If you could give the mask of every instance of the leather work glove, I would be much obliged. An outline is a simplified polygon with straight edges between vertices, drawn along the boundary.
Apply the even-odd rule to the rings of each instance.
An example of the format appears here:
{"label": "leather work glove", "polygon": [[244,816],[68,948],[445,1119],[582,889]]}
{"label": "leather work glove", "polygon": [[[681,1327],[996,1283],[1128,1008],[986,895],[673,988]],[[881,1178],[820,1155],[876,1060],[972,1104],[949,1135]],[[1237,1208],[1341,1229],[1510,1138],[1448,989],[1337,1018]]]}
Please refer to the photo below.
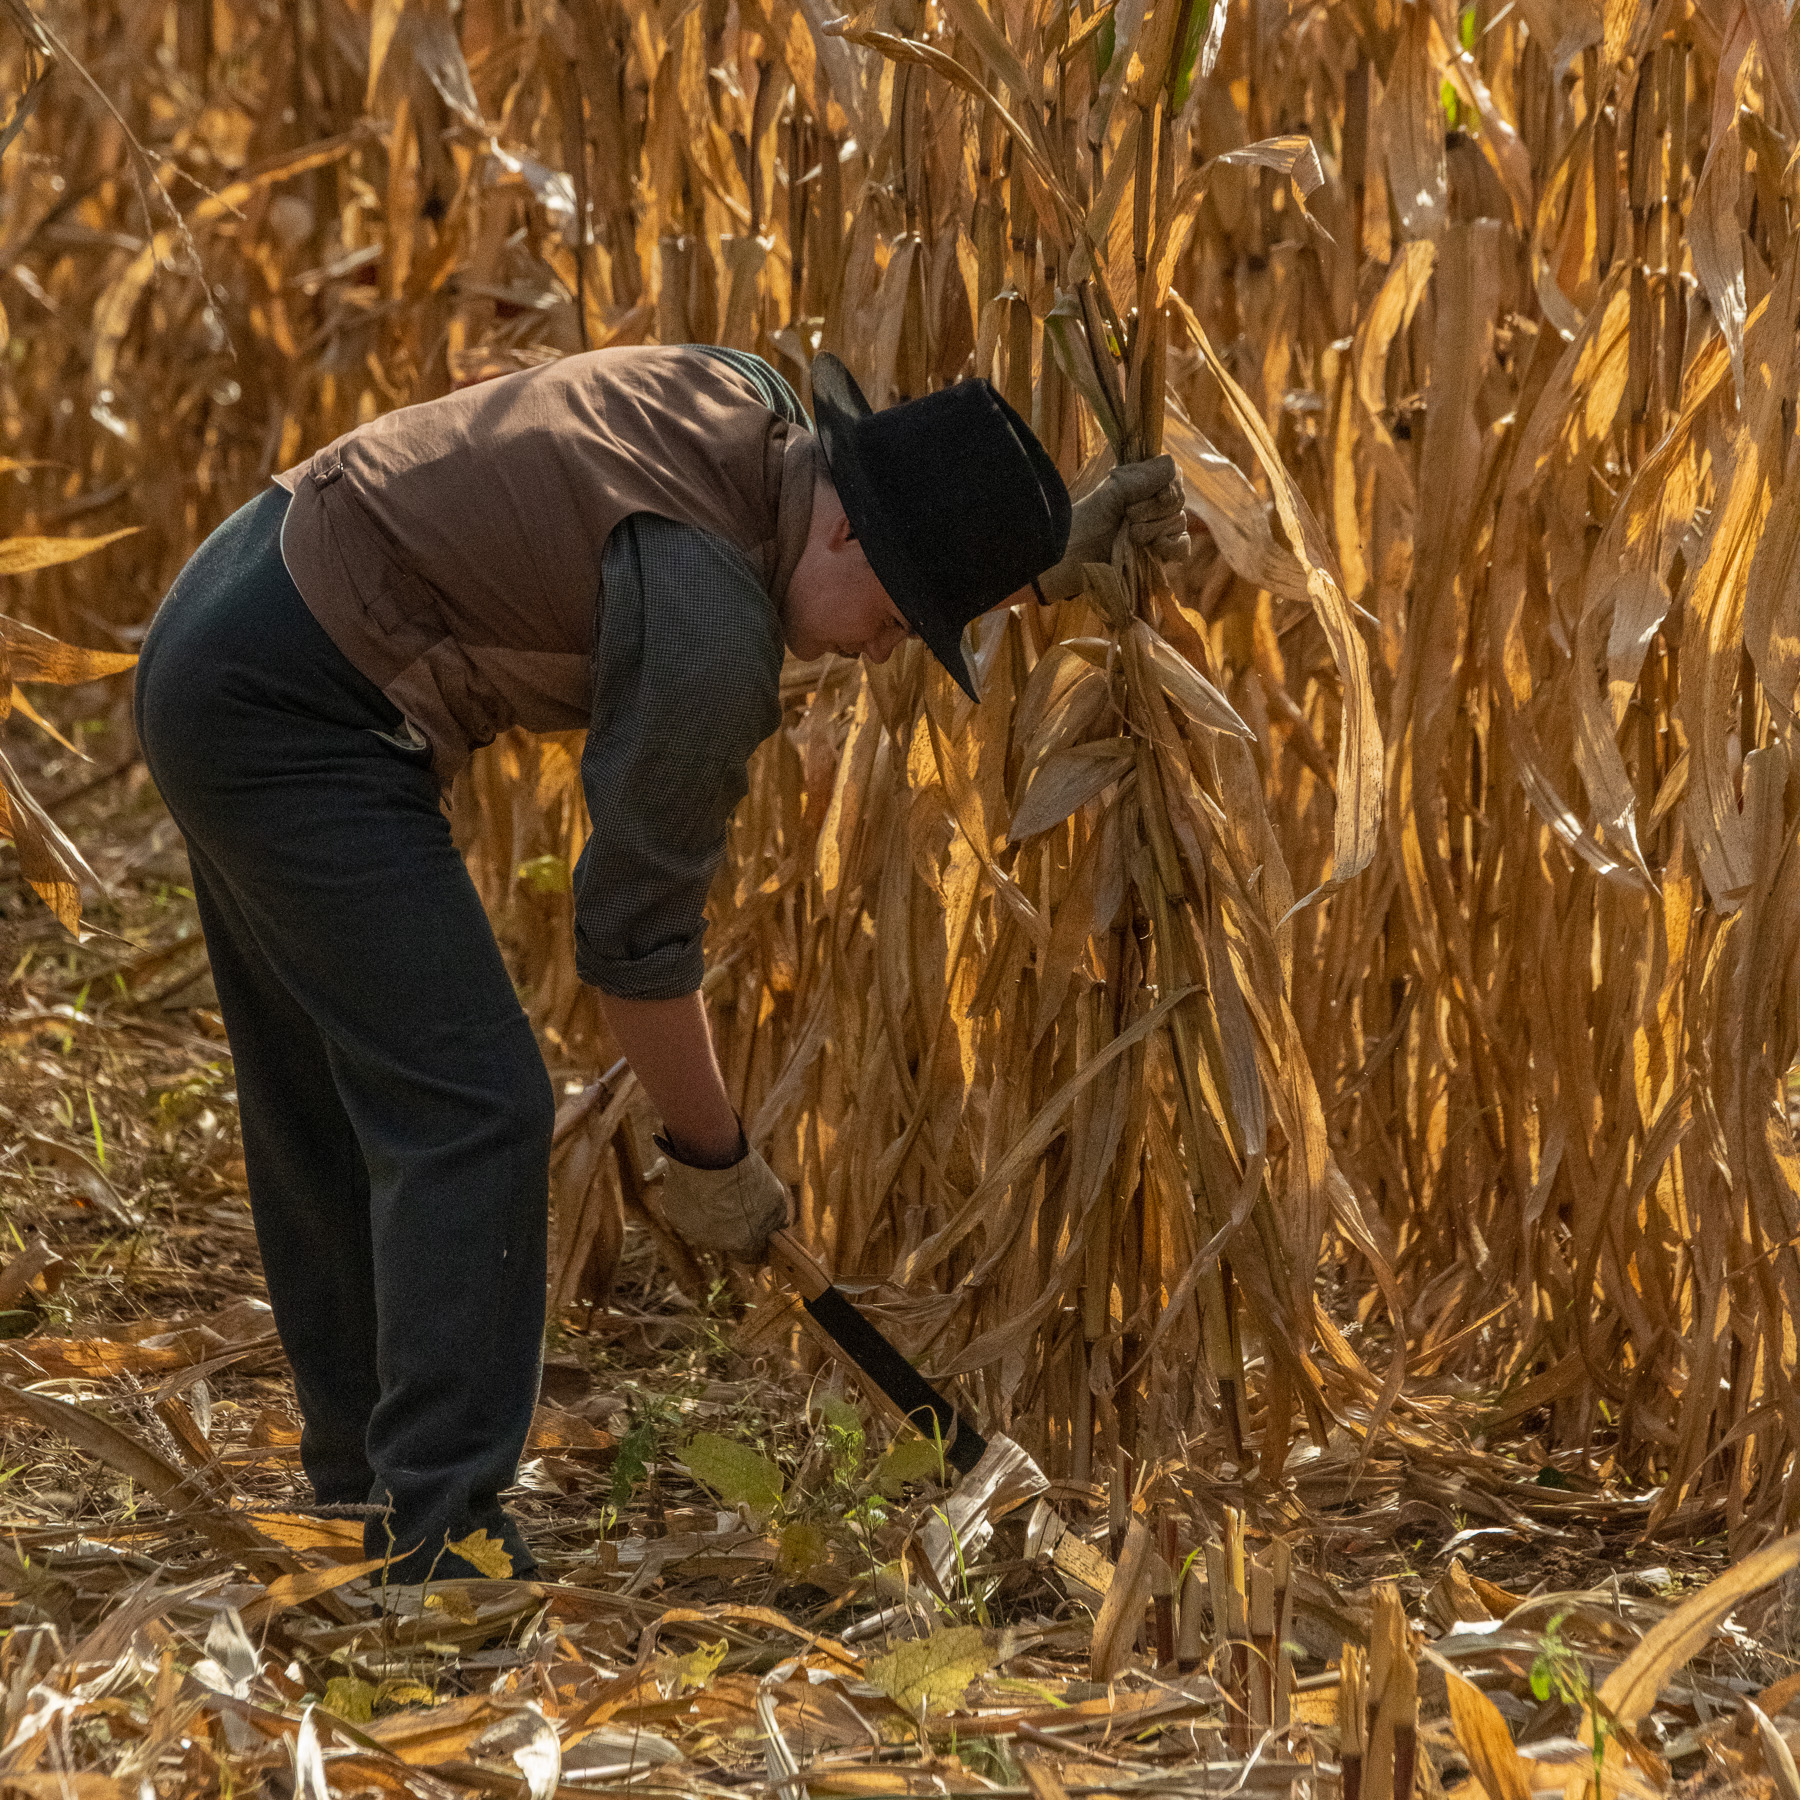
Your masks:
{"label": "leather work glove", "polygon": [[1186,561],[1192,552],[1184,506],[1184,488],[1173,457],[1165,455],[1115,467],[1095,490],[1073,505],[1070,536],[1063,558],[1038,579],[1046,600],[1070,598],[1083,588],[1082,563],[1110,563],[1120,526],[1127,526],[1132,546],[1149,550],[1162,561]]}
{"label": "leather work glove", "polygon": [[692,1245],[721,1252],[739,1262],[752,1263],[764,1261],[769,1235],[789,1221],[789,1192],[763,1158],[740,1136],[740,1153],[736,1161],[726,1167],[704,1168],[682,1160],[665,1135],[653,1140],[666,1156],[662,1198],[663,1210],[670,1224]]}

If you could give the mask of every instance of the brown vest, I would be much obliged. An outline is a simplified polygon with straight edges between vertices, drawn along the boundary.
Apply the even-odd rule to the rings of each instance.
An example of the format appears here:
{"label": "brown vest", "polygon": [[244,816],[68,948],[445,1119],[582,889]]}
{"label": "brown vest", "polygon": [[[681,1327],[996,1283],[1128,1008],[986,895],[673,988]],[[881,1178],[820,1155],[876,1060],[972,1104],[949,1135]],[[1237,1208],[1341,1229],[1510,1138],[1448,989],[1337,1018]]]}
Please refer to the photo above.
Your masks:
{"label": "brown vest", "polygon": [[690,347],[614,348],[578,355],[398,410],[363,424],[276,479],[293,494],[281,538],[286,565],[308,607],[352,664],[377,683],[429,743],[438,779],[446,786],[474,750],[514,724],[539,732],[585,728],[592,712],[591,669],[605,540],[623,518],[644,511],[711,531],[739,547],[758,567],[777,607],[807,539],[815,474],[815,439],[763,404],[748,376]]}

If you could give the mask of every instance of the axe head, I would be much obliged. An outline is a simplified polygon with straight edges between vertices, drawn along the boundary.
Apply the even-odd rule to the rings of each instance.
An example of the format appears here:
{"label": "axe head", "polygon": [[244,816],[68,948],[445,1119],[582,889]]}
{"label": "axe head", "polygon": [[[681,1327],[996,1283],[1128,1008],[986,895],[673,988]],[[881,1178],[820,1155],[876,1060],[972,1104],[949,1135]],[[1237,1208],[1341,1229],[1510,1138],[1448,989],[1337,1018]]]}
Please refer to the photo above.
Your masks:
{"label": "axe head", "polygon": [[992,1535],[993,1521],[1047,1490],[1049,1483],[1041,1469],[1024,1449],[1005,1435],[990,1436],[978,1461],[960,1480],[945,1506],[935,1511],[920,1533],[920,1545],[940,1591],[945,1589],[959,1562],[967,1566]]}

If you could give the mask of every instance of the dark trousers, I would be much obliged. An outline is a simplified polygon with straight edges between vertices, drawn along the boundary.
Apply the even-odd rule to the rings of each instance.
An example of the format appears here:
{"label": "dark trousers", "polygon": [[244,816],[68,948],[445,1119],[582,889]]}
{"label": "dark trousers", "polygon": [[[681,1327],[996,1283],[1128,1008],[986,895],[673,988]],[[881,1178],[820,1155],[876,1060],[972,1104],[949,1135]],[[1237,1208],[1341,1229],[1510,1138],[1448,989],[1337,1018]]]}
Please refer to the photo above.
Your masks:
{"label": "dark trousers", "polygon": [[389,1503],[366,1530],[367,1553],[414,1552],[391,1572],[398,1582],[475,1572],[443,1547],[479,1528],[505,1540],[520,1574],[531,1560],[497,1496],[514,1479],[537,1392],[544,1311],[548,1155],[554,1107],[545,1068],[449,829],[425,755],[392,738],[401,715],[326,637],[286,573],[278,548],[287,496],[273,487],[218,528],[182,572],[148,632],[136,681],[137,728],[155,782],[187,841],[198,908],[233,1055],[252,1210],[277,1327],[293,1368],[304,1421],[301,1459],[321,1503]]}

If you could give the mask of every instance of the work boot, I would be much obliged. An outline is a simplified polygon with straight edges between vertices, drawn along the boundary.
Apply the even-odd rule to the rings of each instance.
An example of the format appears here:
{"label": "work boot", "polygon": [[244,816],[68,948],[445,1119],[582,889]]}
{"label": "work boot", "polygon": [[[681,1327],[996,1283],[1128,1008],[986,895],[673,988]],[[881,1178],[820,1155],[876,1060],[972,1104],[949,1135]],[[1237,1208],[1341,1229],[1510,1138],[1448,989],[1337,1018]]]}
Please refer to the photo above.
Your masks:
{"label": "work boot", "polygon": [[[370,1520],[365,1535],[365,1552],[370,1555],[389,1554],[388,1545],[407,1552],[388,1565],[384,1576],[389,1587],[404,1587],[420,1583],[493,1579],[530,1579],[537,1574],[537,1563],[515,1520],[506,1510],[495,1508],[496,1517],[490,1517],[483,1525],[471,1527],[470,1535],[481,1534],[481,1542],[470,1546],[467,1537],[453,1540],[446,1534],[445,1541],[434,1547],[421,1543],[409,1550],[404,1529],[395,1528],[391,1540],[386,1519]],[[449,1547],[452,1542],[460,1542],[483,1560],[479,1563]],[[510,1567],[499,1564],[502,1551]]]}

